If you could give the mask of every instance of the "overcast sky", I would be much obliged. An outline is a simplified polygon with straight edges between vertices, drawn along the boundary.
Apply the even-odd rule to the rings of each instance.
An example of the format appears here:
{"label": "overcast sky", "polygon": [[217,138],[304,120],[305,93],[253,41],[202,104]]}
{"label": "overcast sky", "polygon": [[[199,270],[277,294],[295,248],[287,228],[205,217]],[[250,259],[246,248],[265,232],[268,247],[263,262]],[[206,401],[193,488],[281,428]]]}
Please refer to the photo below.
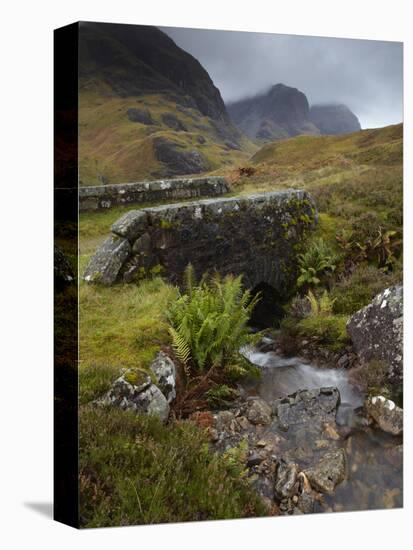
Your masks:
{"label": "overcast sky", "polygon": [[269,34],[173,28],[162,28],[178,45],[198,59],[207,71],[220,91],[225,103],[254,95],[277,83],[282,83],[299,89],[306,94],[310,104],[323,103],[344,103],[358,116],[363,128],[378,127],[401,122],[403,117],[402,94],[402,43]]}

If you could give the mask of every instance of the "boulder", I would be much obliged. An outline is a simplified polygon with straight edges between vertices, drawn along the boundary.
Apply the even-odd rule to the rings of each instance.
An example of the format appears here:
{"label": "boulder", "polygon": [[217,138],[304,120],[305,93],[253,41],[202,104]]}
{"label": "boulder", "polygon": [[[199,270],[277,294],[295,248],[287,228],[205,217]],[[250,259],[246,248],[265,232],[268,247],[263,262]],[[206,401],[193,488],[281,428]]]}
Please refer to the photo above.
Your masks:
{"label": "boulder", "polygon": [[323,493],[332,494],[336,486],[344,480],[346,476],[346,457],[344,449],[338,449],[325,454],[316,465],[304,471],[305,475],[309,481],[313,489]]}
{"label": "boulder", "polygon": [[83,276],[85,281],[91,283],[97,283],[105,285],[112,285],[116,280],[120,270],[126,260],[130,254],[131,248],[129,241],[116,235],[111,235],[98,250],[87,267]]}
{"label": "boulder", "polygon": [[157,381],[157,385],[170,404],[176,398],[176,368],[174,363],[166,354],[161,351],[157,355],[151,364],[150,368],[154,374]]}
{"label": "boulder", "polygon": [[148,374],[130,369],[115,381],[112,386],[106,394],[94,403],[102,406],[113,406],[125,410],[131,410],[135,412],[157,416],[164,422],[168,419],[169,413],[169,405],[167,399],[160,390],[152,381]]}
{"label": "boulder", "polygon": [[249,421],[254,424],[259,424],[266,425],[271,423],[271,408],[263,399],[259,398],[254,398],[249,401],[246,416]]}
{"label": "boulder", "polygon": [[385,290],[376,296],[371,303],[354,314],[348,321],[347,329],[352,341],[353,346],[361,361],[365,363],[374,359],[385,362],[388,366],[388,374],[389,382],[400,388],[403,382],[403,285],[396,285]]}
{"label": "boulder", "polygon": [[391,400],[379,395],[370,397],[366,400],[365,407],[367,413],[369,414],[382,430],[393,435],[400,435],[403,431],[403,410],[399,407]]}

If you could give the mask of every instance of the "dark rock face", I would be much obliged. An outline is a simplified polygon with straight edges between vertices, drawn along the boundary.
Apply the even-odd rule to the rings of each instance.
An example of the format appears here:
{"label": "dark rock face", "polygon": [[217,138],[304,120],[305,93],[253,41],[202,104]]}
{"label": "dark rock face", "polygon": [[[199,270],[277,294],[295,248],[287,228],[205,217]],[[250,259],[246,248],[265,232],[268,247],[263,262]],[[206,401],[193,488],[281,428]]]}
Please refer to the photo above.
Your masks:
{"label": "dark rock face", "polygon": [[177,143],[168,139],[161,137],[154,138],[154,150],[156,158],[165,165],[165,175],[168,177],[176,175],[189,174],[197,174],[205,171],[209,168],[201,153],[196,150],[187,150]]}
{"label": "dark rock face", "polygon": [[309,112],[309,119],[320,131],[324,135],[333,135],[351,133],[361,130],[361,126],[359,120],[351,110],[346,106],[341,104],[333,105],[312,105]]}
{"label": "dark rock face", "polygon": [[327,105],[310,107],[307,98],[304,93],[295,88],[289,87],[282,84],[276,84],[267,93],[232,103],[227,106],[228,112],[234,123],[252,139],[263,141],[271,141],[293,137],[300,134],[318,135],[323,134],[337,134],[353,132],[361,129],[360,124],[356,116],[345,105]]}
{"label": "dark rock face", "polygon": [[126,113],[129,120],[132,122],[140,123],[146,125],[153,125],[154,122],[148,109],[129,108]]}
{"label": "dark rock face", "polygon": [[174,200],[221,195],[230,192],[230,186],[224,177],[213,177],[181,178],[178,179],[147,181],[133,183],[83,187],[79,187],[79,207],[80,211],[102,210],[121,205],[157,202],[167,200]]}
{"label": "dark rock face", "polygon": [[371,303],[354,314],[350,319],[347,326],[354,348],[362,362],[367,362],[374,359],[384,361],[388,366],[388,376],[391,383],[400,388],[403,382],[403,286],[399,285],[388,288],[376,296]]}
{"label": "dark rock face", "polygon": [[106,87],[109,86],[113,93],[121,97],[138,96],[143,93],[163,93],[184,107],[197,108],[202,115],[209,117],[230,132],[235,142],[240,138],[240,134],[230,121],[223,101],[219,91],[214,85],[207,72],[194,57],[177,46],[172,39],[156,27],[137,25],[81,22],[80,26],[79,39],[79,77],[81,86],[92,86],[99,82],[104,82]]}
{"label": "dark rock face", "polygon": [[84,275],[85,281],[112,284],[117,281],[130,282],[150,274],[152,269],[162,274],[173,284],[181,284],[183,273],[188,263],[192,263],[198,276],[209,270],[216,270],[223,274],[242,274],[246,288],[253,288],[261,282],[269,284],[282,295],[288,295],[296,278],[296,247],[305,232],[313,229],[317,220],[317,214],[312,198],[307,192],[290,190],[246,197],[223,199],[209,199],[196,202],[168,205],[128,212],[111,227],[113,233],[93,257]]}

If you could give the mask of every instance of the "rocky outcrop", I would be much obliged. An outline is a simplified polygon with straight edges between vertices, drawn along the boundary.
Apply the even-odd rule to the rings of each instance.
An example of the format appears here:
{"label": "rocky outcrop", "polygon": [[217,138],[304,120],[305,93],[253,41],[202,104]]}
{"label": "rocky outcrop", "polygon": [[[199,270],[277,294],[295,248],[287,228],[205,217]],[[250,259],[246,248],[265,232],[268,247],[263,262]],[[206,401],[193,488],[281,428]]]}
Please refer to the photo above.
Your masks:
{"label": "rocky outcrop", "polygon": [[154,151],[156,158],[164,165],[164,172],[167,177],[185,174],[195,174],[203,172],[208,169],[208,164],[202,153],[195,149],[187,149],[179,143],[163,137],[156,137],[153,142]]}
{"label": "rocky outcrop", "polygon": [[156,385],[148,373],[137,369],[127,369],[119,378],[115,380],[108,392],[93,403],[98,406],[108,406],[136,412],[138,414],[147,414],[157,416],[164,422],[168,419],[170,408],[169,404],[175,399],[176,395],[175,387],[176,383],[176,371],[175,366],[171,359],[162,352],[159,352],[150,366],[150,368],[156,380]]}
{"label": "rocky outcrop", "polygon": [[362,129],[358,120],[346,105],[318,105],[310,107],[306,95],[297,89],[281,84],[276,84],[266,93],[232,103],[227,105],[228,112],[236,125],[252,139],[267,142],[296,136],[302,134],[316,135],[325,134],[342,134],[356,131]]}
{"label": "rocky outcrop", "polygon": [[403,410],[392,401],[382,396],[370,396],[366,401],[365,405],[366,411],[382,430],[393,435],[400,435],[403,431]]}
{"label": "rocky outcrop", "polygon": [[229,114],[236,125],[252,139],[260,141],[273,141],[296,136],[302,134],[318,135],[323,134],[344,134],[362,129],[359,120],[345,105],[315,105],[310,108],[307,98],[304,93],[283,84],[275,84],[268,92],[227,105]]}
{"label": "rocky outcrop", "polygon": [[149,109],[129,108],[126,113],[128,118],[131,122],[135,122],[140,123],[146,125],[153,125],[154,122],[150,113]]}
{"label": "rocky outcrop", "polygon": [[267,93],[233,103],[227,105],[228,111],[234,123],[251,138],[263,141],[272,141],[305,133],[318,135],[319,131],[309,120],[309,105],[305,94],[298,90],[278,83],[270,89]]}
{"label": "rocky outcrop", "polygon": [[401,387],[403,380],[403,285],[398,285],[386,289],[375,297],[371,303],[354,314],[350,319],[347,325],[347,329],[352,340],[353,346],[361,361],[365,363],[375,359],[385,362],[388,367],[388,378],[393,385]]}
{"label": "rocky outcrop", "polygon": [[312,105],[309,112],[309,120],[319,129],[321,134],[326,135],[335,135],[355,132],[361,130],[361,126],[359,121],[355,114],[345,105],[341,104],[332,104],[328,105]]}
{"label": "rocky outcrop", "polygon": [[288,295],[296,278],[296,249],[304,234],[315,227],[317,215],[313,200],[307,192],[290,190],[236,198],[212,199],[150,208],[128,212],[112,226],[112,234],[96,253],[84,273],[84,279],[88,282],[112,284],[117,281],[130,282],[154,273],[161,274],[173,284],[180,284],[185,268],[191,262],[198,277],[207,271],[216,270],[222,274],[242,275],[246,288],[253,288],[263,281],[282,295]]}
{"label": "rocky outcrop", "polygon": [[85,211],[102,210],[116,206],[145,203],[180,200],[190,198],[222,195],[230,191],[230,187],[225,177],[215,176],[169,179],[122,184],[107,185],[79,188],[79,208],[81,212]]}

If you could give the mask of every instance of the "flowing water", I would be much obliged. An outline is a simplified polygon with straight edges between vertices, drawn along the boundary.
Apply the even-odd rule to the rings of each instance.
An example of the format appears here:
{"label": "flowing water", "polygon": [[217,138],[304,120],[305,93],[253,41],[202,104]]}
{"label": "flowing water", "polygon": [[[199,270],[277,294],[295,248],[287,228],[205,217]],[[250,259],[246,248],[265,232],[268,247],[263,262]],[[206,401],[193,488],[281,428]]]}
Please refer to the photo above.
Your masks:
{"label": "flowing water", "polygon": [[[322,502],[316,511],[344,511],[402,507],[403,503],[403,474],[402,441],[401,437],[393,437],[378,429],[366,426],[360,423],[357,409],[363,404],[364,396],[349,383],[347,370],[341,369],[320,368],[295,357],[285,358],[271,351],[261,352],[253,348],[243,350],[244,355],[253,363],[261,368],[262,374],[258,381],[250,383],[244,388],[249,395],[256,395],[270,402],[277,398],[286,396],[299,390],[333,386],[339,389],[341,400],[336,419],[337,425],[350,427],[347,436],[336,442],[336,446],[342,447],[346,450],[347,460],[347,480],[338,485],[333,495],[324,497]],[[287,441],[283,451],[293,458],[298,445],[296,436],[287,432],[284,436]],[[300,441],[300,451],[304,447],[311,448],[315,441],[305,441],[305,433],[304,440]],[[300,456],[296,460],[300,465]]]}

